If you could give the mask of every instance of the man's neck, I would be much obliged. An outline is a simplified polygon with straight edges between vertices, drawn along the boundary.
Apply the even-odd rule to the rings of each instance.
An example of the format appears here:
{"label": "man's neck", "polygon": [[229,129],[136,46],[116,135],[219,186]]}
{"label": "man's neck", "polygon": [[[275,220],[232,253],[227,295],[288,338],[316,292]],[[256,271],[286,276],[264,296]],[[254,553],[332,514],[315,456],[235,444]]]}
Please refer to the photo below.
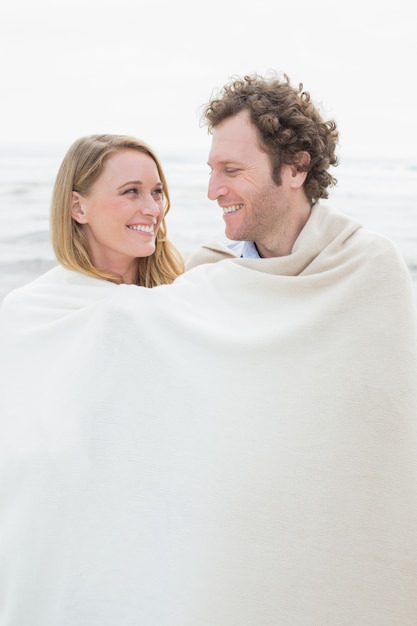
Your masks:
{"label": "man's neck", "polygon": [[294,244],[305,225],[310,217],[312,208],[308,202],[299,213],[295,219],[283,226],[279,233],[276,233],[276,237],[270,237],[269,240],[261,242],[255,240],[254,243],[261,258],[266,258],[286,256],[291,254]]}

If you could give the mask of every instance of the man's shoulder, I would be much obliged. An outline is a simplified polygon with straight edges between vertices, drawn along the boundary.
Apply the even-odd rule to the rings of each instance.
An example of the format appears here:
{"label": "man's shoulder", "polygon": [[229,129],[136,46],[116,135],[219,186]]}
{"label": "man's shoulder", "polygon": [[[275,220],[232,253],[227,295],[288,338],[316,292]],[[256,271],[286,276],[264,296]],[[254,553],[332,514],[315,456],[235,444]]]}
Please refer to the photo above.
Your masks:
{"label": "man's shoulder", "polygon": [[353,233],[351,237],[347,239],[346,243],[352,242],[352,244],[358,246],[366,255],[370,259],[382,256],[394,259],[399,259],[403,260],[403,256],[397,244],[388,236],[382,233],[371,230],[365,227],[362,227]]}

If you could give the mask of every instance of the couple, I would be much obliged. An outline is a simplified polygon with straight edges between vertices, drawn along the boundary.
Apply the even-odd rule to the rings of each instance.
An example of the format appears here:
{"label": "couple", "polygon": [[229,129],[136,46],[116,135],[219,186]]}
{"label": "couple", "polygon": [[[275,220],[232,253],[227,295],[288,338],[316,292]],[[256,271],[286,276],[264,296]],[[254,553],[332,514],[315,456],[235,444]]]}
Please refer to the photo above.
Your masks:
{"label": "couple", "polygon": [[201,247],[185,265],[167,236],[165,220],[170,198],[160,162],[149,147],[129,137],[97,136],[76,142],[65,157],[53,189],[51,237],[60,266],[6,297],[0,310],[0,623],[4,626],[279,626],[393,626],[414,626],[417,616],[417,326],[414,293],[405,263],[391,242],[319,203],[336,181],[327,170],[336,164],[337,129],[333,121],[324,121],[307,93],[292,86],[287,78],[250,76],[232,80],[204,109],[205,119],[211,134],[209,197],[222,207],[229,245],[214,243]]}

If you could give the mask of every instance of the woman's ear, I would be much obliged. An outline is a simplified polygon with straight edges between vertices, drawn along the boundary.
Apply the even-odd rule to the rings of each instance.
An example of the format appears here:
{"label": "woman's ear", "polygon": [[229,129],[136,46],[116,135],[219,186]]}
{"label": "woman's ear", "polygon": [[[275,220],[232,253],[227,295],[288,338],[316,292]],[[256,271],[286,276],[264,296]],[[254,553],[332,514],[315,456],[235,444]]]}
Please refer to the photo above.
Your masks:
{"label": "woman's ear", "polygon": [[81,224],[87,223],[87,217],[86,212],[82,204],[83,199],[81,195],[77,192],[73,191],[72,193],[71,208],[71,217],[76,221]]}

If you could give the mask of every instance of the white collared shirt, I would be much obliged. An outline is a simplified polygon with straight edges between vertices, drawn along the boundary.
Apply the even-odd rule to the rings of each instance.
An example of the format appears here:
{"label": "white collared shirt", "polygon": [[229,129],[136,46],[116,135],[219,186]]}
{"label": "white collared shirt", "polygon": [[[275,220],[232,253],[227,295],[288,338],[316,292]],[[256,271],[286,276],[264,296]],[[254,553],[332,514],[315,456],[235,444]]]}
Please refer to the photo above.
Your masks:
{"label": "white collared shirt", "polygon": [[239,257],[246,258],[261,258],[256,247],[255,243],[251,241],[228,241],[226,245],[229,249]]}

